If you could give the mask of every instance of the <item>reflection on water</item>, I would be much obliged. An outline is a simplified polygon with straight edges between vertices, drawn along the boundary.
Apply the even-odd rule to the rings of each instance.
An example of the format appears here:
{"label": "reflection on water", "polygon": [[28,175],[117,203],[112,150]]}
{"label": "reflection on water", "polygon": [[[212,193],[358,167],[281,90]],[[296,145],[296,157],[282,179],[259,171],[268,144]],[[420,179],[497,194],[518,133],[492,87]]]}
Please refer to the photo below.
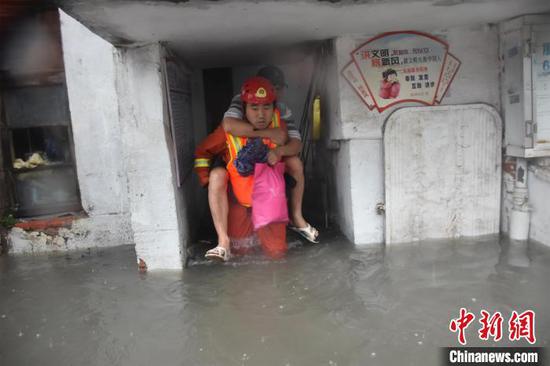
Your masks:
{"label": "reflection on water", "polygon": [[[131,246],[53,257],[0,257],[0,365],[375,365],[439,365],[439,346],[457,346],[456,336],[447,330],[450,319],[456,317],[461,305],[478,314],[481,309],[502,312],[505,317],[513,310],[536,310],[537,345],[545,347],[550,339],[550,298],[547,282],[550,277],[550,249],[533,244],[500,242],[495,238],[385,246],[354,247],[339,236],[327,234],[325,243],[317,246],[295,246],[284,261],[272,262],[259,257],[242,258],[223,265],[196,261],[181,273],[138,274],[135,265],[135,254]],[[473,330],[466,335],[470,345],[482,345]],[[509,341],[500,341],[499,346],[510,345]]]}

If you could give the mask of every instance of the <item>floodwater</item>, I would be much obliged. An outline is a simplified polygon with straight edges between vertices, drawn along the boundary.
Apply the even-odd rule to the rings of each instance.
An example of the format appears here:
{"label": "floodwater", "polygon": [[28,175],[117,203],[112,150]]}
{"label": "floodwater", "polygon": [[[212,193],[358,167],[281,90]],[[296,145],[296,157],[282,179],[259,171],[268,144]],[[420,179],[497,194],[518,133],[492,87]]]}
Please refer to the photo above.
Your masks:
{"label": "floodwater", "polygon": [[[296,245],[284,261],[271,262],[258,257],[243,258],[228,264],[194,262],[182,272],[138,274],[136,270],[134,249],[128,246],[48,257],[0,257],[0,365],[303,365],[441,365],[440,347],[457,346],[457,335],[449,331],[449,320],[458,317],[460,307],[465,307],[479,318],[481,310],[500,311],[504,317],[503,333],[507,339],[507,321],[512,311],[535,310],[537,346],[547,346],[550,339],[550,249],[536,244],[513,244],[494,238],[385,246],[355,247],[336,234],[326,234],[322,245]],[[477,338],[478,323],[466,329],[468,346],[496,345]],[[498,346],[527,346],[527,341],[512,342],[505,339]]]}

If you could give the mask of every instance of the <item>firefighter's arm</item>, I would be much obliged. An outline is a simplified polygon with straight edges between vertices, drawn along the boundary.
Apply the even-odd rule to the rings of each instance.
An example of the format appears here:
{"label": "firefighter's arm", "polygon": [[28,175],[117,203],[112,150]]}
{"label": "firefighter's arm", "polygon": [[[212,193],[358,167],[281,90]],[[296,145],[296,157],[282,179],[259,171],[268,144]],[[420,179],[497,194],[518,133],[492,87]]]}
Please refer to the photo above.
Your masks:
{"label": "firefighter's arm", "polygon": [[229,133],[235,136],[248,137],[252,138],[256,137],[263,138],[268,138],[277,144],[282,145],[286,143],[288,139],[288,135],[286,131],[281,128],[275,128],[259,130],[255,130],[253,126],[249,123],[243,120],[231,117],[224,117],[222,121],[222,125],[224,130]]}
{"label": "firefighter's arm", "polygon": [[199,178],[200,184],[205,187],[209,181],[209,176],[211,164],[214,158],[218,155],[224,153],[227,147],[225,139],[225,134],[223,128],[220,126],[210,134],[196,147],[195,152],[194,168]]}

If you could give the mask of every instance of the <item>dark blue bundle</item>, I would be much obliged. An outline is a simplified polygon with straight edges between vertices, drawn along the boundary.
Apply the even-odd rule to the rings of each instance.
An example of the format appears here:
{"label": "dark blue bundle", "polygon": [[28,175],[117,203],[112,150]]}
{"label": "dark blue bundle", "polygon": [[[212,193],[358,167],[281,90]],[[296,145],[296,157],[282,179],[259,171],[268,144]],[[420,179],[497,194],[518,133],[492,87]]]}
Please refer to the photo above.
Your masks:
{"label": "dark blue bundle", "polygon": [[247,143],[239,152],[236,159],[235,158],[234,164],[238,172],[242,176],[248,176],[253,174],[255,165],[257,163],[265,163],[267,160],[268,147],[264,144],[260,138],[250,138]]}

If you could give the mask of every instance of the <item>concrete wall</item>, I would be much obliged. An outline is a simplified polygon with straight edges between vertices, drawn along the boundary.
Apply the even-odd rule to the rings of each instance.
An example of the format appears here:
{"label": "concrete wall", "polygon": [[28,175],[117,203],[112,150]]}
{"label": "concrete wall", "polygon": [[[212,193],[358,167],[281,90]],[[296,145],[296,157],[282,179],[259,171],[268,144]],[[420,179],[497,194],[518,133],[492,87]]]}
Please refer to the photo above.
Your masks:
{"label": "concrete wall", "polygon": [[117,92],[115,87],[116,73],[114,59],[115,47],[97,36],[65,13],[60,12],[63,52],[70,111],[71,115],[77,173],[83,209],[90,218],[82,220],[86,225],[87,239],[80,242],[76,241],[74,246],[102,246],[128,244],[132,242],[130,222],[128,193],[122,149],[122,139]]}
{"label": "concrete wall", "polygon": [[529,203],[532,210],[531,215],[529,238],[544,244],[550,246],[550,158],[541,158],[533,161],[530,167],[528,177]]}
{"label": "concrete wall", "polygon": [[[381,146],[383,125],[387,117],[396,108],[391,108],[381,113],[367,109],[343,77],[339,76],[338,83],[340,106],[340,117],[331,119],[329,140],[345,141],[334,160],[344,163],[349,155],[350,175],[339,175],[338,196],[346,196],[343,190],[350,189],[351,212],[352,218],[347,217],[349,213],[344,204],[340,204],[337,215],[342,231],[353,241],[358,244],[369,243],[377,243],[383,241],[383,217],[374,214],[376,203],[384,201],[383,152]],[[445,39],[449,43],[450,51],[463,63],[441,104],[486,103],[500,109],[499,90],[498,35],[496,27],[488,25],[481,25],[472,27],[462,27],[439,30],[419,29]],[[350,60],[350,52],[374,35],[348,36],[338,37],[334,42],[338,73]],[[398,107],[407,106],[401,103]]]}
{"label": "concrete wall", "polygon": [[[528,196],[528,205],[530,209],[529,239],[550,246],[550,158],[528,159],[528,174],[527,178]],[[503,188],[501,214],[501,232],[507,234],[510,232],[510,218],[514,204],[513,199],[515,177],[512,173],[503,172]],[[513,164],[515,164],[515,158],[506,158]]]}
{"label": "concrete wall", "polygon": [[334,210],[332,217],[342,231],[350,241],[355,241],[355,235],[354,218],[352,200],[351,179],[349,179],[351,172],[350,141],[342,141],[338,150],[332,155],[332,164],[333,180],[332,191],[330,195],[333,199],[331,206]]}
{"label": "concrete wall", "polygon": [[62,24],[64,52],[70,108],[72,119],[78,177],[83,207],[89,216],[89,221],[101,224],[91,227],[89,231],[92,235],[108,230],[112,236],[108,238],[98,236],[91,244],[95,246],[135,243],[138,260],[143,260],[149,269],[182,269],[181,248],[185,241],[188,231],[183,191],[178,191],[175,186],[173,158],[170,154],[170,139],[165,96],[164,80],[161,70],[162,49],[158,44],[126,49],[116,49],[110,44],[94,34],[70,17],[62,13]]}
{"label": "concrete wall", "polygon": [[[69,228],[59,229],[56,234],[11,229],[8,238],[10,253],[36,253],[128,244],[133,242],[130,218],[125,169],[121,151],[121,132],[118,114],[119,105],[115,87],[116,75],[113,56],[115,49],[108,43],[91,32],[79,23],[64,13],[60,11],[61,40],[63,44],[63,57],[59,48],[59,61],[54,57],[53,65],[60,64],[59,69],[65,68],[65,75],[71,120],[71,126],[75,150],[76,167],[82,206],[87,215],[74,220]],[[47,66],[52,64],[52,58],[44,56],[43,51],[49,47],[47,41],[38,39],[30,45],[25,43],[30,62],[20,67],[19,72],[35,69],[42,59]]]}
{"label": "concrete wall", "polygon": [[322,128],[321,135],[325,148],[321,150],[323,160],[331,165],[324,164],[328,172],[328,186],[330,214],[330,221],[336,224],[351,241],[354,237],[352,207],[351,200],[351,180],[345,178],[350,176],[351,172],[350,146],[349,141],[331,141],[332,130],[339,127],[341,123],[341,113],[340,109],[341,103],[339,96],[340,91],[338,85],[339,72],[337,62],[337,55],[335,51],[334,42],[332,40],[328,46],[328,51],[325,57],[326,73],[325,84],[322,93],[322,108],[321,112],[322,118]]}
{"label": "concrete wall", "polygon": [[159,44],[119,50],[116,62],[117,74],[117,93],[119,100],[119,113],[122,135],[122,158],[125,163],[131,221],[138,260],[143,260],[149,269],[182,269],[182,240],[176,200],[177,199],[174,175],[169,148],[169,128],[164,97],[164,80],[161,71],[162,50]]}

